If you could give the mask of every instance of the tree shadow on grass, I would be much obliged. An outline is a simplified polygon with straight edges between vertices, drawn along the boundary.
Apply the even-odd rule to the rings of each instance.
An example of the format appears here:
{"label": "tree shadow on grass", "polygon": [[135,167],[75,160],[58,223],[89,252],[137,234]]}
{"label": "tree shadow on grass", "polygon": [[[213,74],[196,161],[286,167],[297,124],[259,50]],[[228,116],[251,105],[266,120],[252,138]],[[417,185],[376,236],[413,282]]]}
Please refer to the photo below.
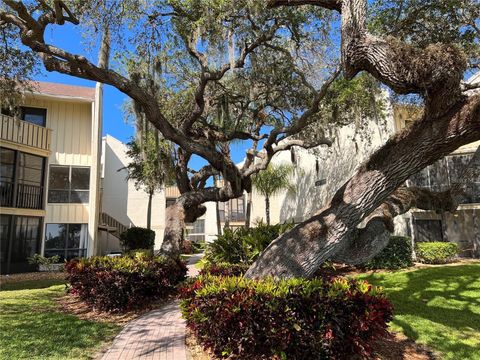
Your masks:
{"label": "tree shadow on grass", "polygon": [[422,341],[443,353],[446,358],[457,359],[480,359],[480,265],[464,265],[462,266],[448,266],[423,269],[415,271],[386,274],[376,274],[366,277],[371,282],[384,287],[386,293],[395,306],[395,319],[391,322],[401,329],[409,338]]}

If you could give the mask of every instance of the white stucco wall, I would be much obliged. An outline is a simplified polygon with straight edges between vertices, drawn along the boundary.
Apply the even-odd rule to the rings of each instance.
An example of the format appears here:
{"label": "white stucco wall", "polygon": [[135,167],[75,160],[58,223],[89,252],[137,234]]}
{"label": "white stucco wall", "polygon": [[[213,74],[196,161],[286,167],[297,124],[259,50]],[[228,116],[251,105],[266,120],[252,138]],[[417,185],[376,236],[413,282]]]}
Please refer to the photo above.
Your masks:
{"label": "white stucco wall", "polygon": [[[103,172],[102,211],[108,214],[120,222],[127,226],[135,226],[146,227],[147,220],[148,195],[143,189],[137,190],[134,185],[134,181],[126,181],[127,171],[121,169],[128,165],[130,161],[126,154],[127,148],[125,144],[112,136],[108,135],[103,138],[102,165]],[[163,239],[163,233],[165,225],[165,198],[163,190],[156,193],[153,198],[152,205],[152,230],[156,232],[155,243],[155,249],[159,249]]]}
{"label": "white stucco wall", "polygon": [[[270,200],[271,224],[293,220],[297,222],[304,220],[322,208],[331,198],[339,187],[352,176],[356,168],[387,140],[394,132],[393,114],[389,106],[386,118],[379,121],[367,120],[362,130],[356,131],[354,124],[338,129],[332,147],[321,146],[313,151],[299,148],[295,148],[295,173],[292,177],[292,182],[295,186],[295,191],[289,193],[285,192],[276,196]],[[264,197],[253,191],[253,197],[252,220],[265,219],[265,207]],[[285,151],[274,156],[271,164],[292,164],[292,155],[290,151]],[[315,180],[326,179],[325,185],[315,187]],[[317,174],[316,165],[317,159],[319,167]]]}

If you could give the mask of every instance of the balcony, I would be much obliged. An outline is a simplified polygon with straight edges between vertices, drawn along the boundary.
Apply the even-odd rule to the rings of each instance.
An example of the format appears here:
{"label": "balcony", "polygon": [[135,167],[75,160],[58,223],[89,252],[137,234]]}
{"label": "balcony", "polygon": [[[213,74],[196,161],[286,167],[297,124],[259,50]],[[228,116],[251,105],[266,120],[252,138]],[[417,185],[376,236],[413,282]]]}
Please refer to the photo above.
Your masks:
{"label": "balcony", "polygon": [[43,209],[43,187],[39,186],[23,184],[16,184],[12,182],[0,181],[0,207],[9,207],[29,209]]}
{"label": "balcony", "polygon": [[35,124],[12,117],[6,115],[0,114],[0,139],[8,145],[8,143],[15,145],[23,145],[35,149],[39,155],[48,155],[50,150],[51,134],[52,130]]}

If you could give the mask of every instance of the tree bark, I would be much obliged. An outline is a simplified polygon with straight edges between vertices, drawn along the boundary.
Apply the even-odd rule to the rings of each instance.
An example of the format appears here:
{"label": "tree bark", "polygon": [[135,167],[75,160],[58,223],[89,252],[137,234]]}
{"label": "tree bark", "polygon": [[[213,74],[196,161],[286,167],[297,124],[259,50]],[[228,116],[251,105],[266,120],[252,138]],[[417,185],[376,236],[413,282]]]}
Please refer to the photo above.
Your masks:
{"label": "tree bark", "polygon": [[[480,139],[480,95],[469,98],[463,99],[445,115],[432,117],[427,113],[410,128],[403,131],[392,138],[381,148],[372,155],[369,160],[358,169],[355,175],[339,189],[329,204],[315,215],[282,235],[270,244],[246,273],[247,277],[255,278],[264,276],[285,277],[310,277],[325,260],[333,257],[347,247],[351,238],[358,239],[358,225],[385,201],[390,194],[412,175],[461,146]],[[365,235],[364,247],[371,241],[377,241],[380,245],[385,243],[386,233],[382,232],[378,239]],[[384,228],[384,221],[379,219],[372,222],[369,230]]]}
{"label": "tree bark", "polygon": [[148,195],[149,195],[148,201],[147,212],[147,229],[151,230],[151,223],[152,211],[152,207],[153,191],[149,191]]}
{"label": "tree bark", "polygon": [[165,225],[164,236],[161,248],[161,253],[167,256],[171,257],[175,257],[179,256],[182,247],[185,224],[185,208],[180,204],[176,203],[166,208],[165,221]]}

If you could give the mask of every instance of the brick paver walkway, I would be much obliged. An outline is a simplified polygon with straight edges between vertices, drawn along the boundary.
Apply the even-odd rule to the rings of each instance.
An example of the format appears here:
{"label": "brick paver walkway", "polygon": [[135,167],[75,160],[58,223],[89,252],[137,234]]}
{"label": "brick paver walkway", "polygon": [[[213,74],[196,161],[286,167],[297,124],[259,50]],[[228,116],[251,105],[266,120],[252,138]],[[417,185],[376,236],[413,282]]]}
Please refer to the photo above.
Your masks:
{"label": "brick paver walkway", "polygon": [[[187,360],[187,352],[185,344],[186,328],[185,320],[181,319],[181,313],[179,307],[179,300],[167,304],[160,309],[154,310],[130,322],[115,338],[111,347],[103,356],[101,360],[129,360],[133,359],[158,360]],[[194,255],[189,259],[188,272],[188,276],[197,276],[198,270],[194,265],[201,257],[201,255]]]}

